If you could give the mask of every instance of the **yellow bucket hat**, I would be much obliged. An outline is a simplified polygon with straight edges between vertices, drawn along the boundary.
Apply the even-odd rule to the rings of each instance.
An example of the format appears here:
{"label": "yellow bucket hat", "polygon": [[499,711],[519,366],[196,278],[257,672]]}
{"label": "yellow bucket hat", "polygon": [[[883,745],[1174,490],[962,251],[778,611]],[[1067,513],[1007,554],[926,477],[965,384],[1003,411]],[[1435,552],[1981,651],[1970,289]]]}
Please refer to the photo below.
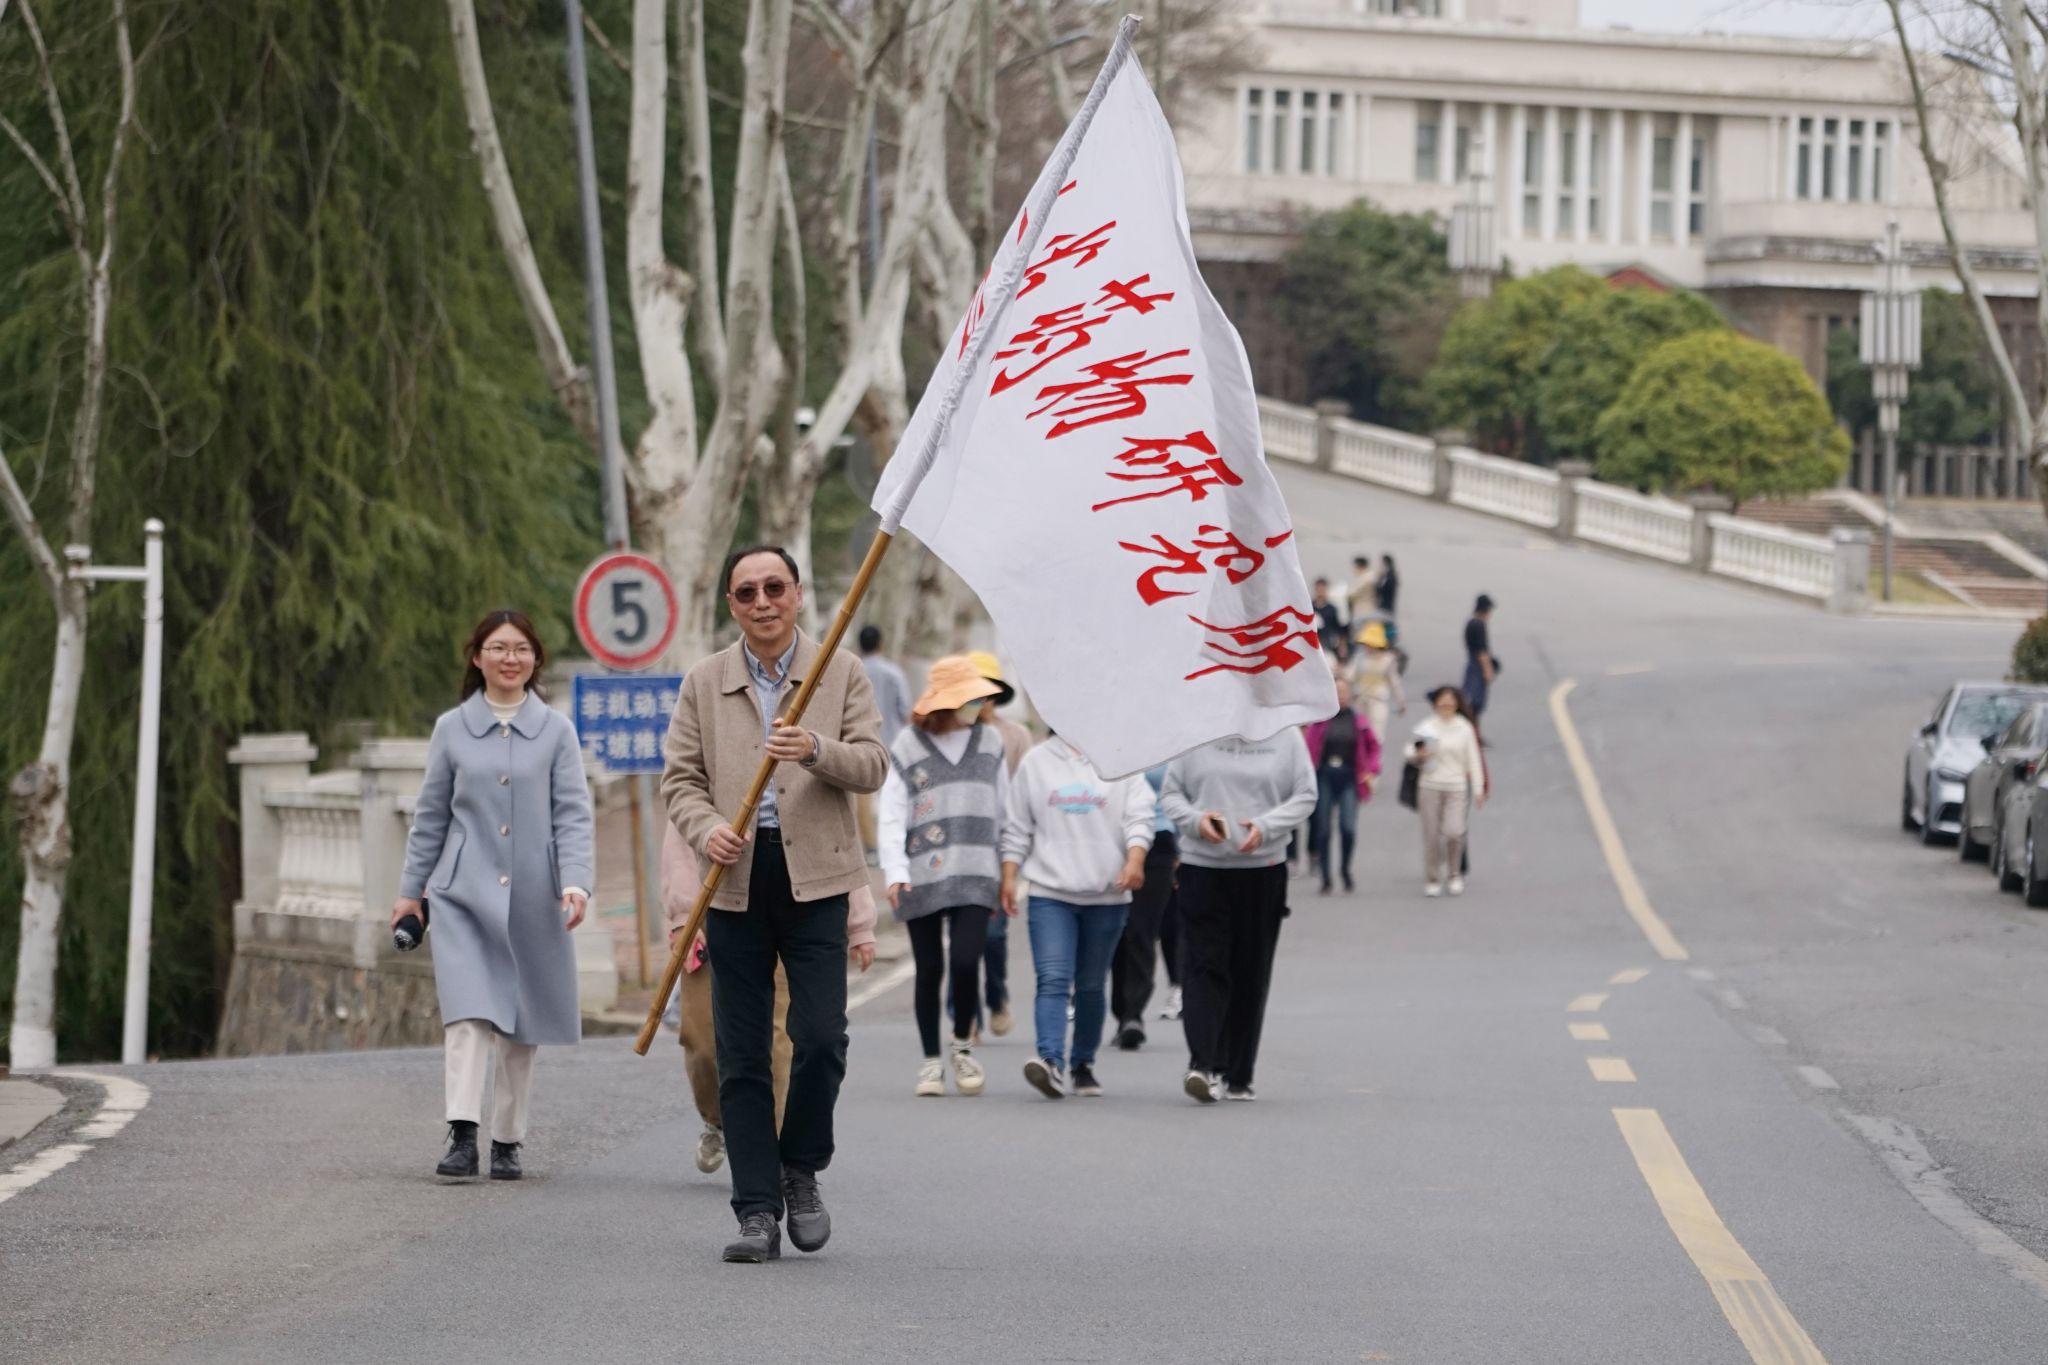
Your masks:
{"label": "yellow bucket hat", "polygon": [[996,685],[999,689],[994,698],[999,706],[1009,704],[1015,697],[1015,690],[1002,676],[1002,667],[996,656],[987,651],[974,651],[967,656],[980,676]]}
{"label": "yellow bucket hat", "polygon": [[974,701],[996,696],[998,692],[997,684],[982,676],[968,656],[946,656],[931,664],[926,689],[912,708],[913,716],[921,718],[942,711],[958,709]]}
{"label": "yellow bucket hat", "polygon": [[1377,621],[1367,623],[1358,633],[1357,642],[1369,648],[1383,650],[1390,647],[1384,624]]}

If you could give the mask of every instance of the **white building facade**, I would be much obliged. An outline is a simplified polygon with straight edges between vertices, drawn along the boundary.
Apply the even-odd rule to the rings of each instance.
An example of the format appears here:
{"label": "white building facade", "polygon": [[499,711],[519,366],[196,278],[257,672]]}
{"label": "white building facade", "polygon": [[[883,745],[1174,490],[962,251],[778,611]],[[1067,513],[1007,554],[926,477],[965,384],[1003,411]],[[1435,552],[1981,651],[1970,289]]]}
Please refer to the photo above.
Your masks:
{"label": "white building facade", "polygon": [[[1244,6],[1247,63],[1231,85],[1177,111],[1198,251],[1230,292],[1256,301],[1259,264],[1278,260],[1304,214],[1367,199],[1383,209],[1440,215],[1474,194],[1491,204],[1496,249],[1518,274],[1570,262],[1602,275],[1628,271],[1707,292],[1738,325],[1795,355],[1819,376],[1829,330],[1853,321],[1889,217],[1898,217],[1920,283],[1954,286],[1912,117],[1904,69],[1892,47],[1750,37],[1666,35],[1578,28],[1576,0],[1274,0]],[[2001,159],[1999,138],[1960,125],[1937,128],[1937,149],[1961,171],[1949,191],[1988,291],[2009,301],[2017,327],[2035,288],[2032,230],[2017,171]],[[1953,83],[1957,73],[1937,58],[1933,75]]]}

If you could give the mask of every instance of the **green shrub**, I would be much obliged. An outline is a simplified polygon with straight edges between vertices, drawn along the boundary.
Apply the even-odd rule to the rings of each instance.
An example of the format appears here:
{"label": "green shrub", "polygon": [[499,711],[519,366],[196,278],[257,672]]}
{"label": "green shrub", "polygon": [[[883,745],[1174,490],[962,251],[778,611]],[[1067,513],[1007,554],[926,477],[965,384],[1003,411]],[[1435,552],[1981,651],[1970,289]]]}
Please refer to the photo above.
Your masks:
{"label": "green shrub", "polygon": [[2048,683],[2048,614],[2033,620],[2018,637],[2013,648],[2010,680],[2014,682],[2040,684]]}

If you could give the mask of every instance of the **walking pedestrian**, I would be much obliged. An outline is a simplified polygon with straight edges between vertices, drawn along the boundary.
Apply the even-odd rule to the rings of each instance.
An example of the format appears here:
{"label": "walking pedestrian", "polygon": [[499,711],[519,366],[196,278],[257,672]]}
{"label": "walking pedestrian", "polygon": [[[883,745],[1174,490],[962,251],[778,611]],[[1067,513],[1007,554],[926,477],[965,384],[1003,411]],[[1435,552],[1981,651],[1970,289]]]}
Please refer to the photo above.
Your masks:
{"label": "walking pedestrian", "polygon": [[[1147,770],[1144,778],[1153,795],[1153,839],[1144,864],[1144,884],[1133,893],[1127,920],[1116,951],[1111,987],[1111,1012],[1118,1025],[1115,1040],[1120,1050],[1135,1051],[1145,1043],[1144,1015],[1154,990],[1162,931],[1173,912],[1175,874],[1178,862],[1178,842],[1174,827],[1156,800],[1165,777],[1165,764]],[[1169,960],[1169,980],[1177,990],[1178,968]]]}
{"label": "walking pedestrian", "polygon": [[1465,889],[1461,860],[1470,811],[1483,807],[1489,795],[1487,774],[1475,725],[1468,713],[1468,702],[1459,689],[1445,684],[1430,693],[1433,713],[1413,731],[1410,761],[1418,767],[1417,794],[1424,846],[1425,895],[1433,898],[1444,894],[1446,875],[1450,895],[1462,895]]}
{"label": "walking pedestrian", "polygon": [[1380,613],[1390,619],[1396,617],[1400,579],[1393,557],[1389,554],[1383,554],[1374,587],[1374,601]]}
{"label": "walking pedestrian", "polygon": [[891,744],[909,721],[911,691],[902,669],[882,652],[885,637],[879,627],[869,624],[861,628],[858,638],[861,666],[872,688],[880,721],[882,743]]}
{"label": "walking pedestrian", "polygon": [[[990,1032],[999,1038],[1007,1035],[1014,1026],[1007,977],[1007,946],[1009,918],[998,910],[990,915],[984,951],[985,984],[983,996]],[[998,709],[1012,704],[1017,691],[1003,677],[1000,661],[988,651],[975,651],[968,656],[982,676],[1000,689],[985,705],[982,722],[993,726],[1002,739],[1008,773],[1012,778],[1033,744],[1032,734],[1025,726],[999,714]]]}
{"label": "walking pedestrian", "polygon": [[1464,643],[1467,659],[1463,682],[1463,696],[1475,718],[1483,714],[1489,698],[1490,689],[1499,671],[1499,664],[1491,649],[1489,625],[1494,603],[1490,596],[1483,593],[1476,598],[1472,616],[1464,628]]}
{"label": "walking pedestrian", "polygon": [[1311,819],[1310,844],[1320,872],[1320,894],[1332,892],[1332,834],[1342,849],[1338,863],[1345,892],[1354,890],[1351,866],[1355,848],[1359,807],[1369,800],[1381,766],[1381,742],[1369,718],[1355,710],[1350,683],[1341,679],[1336,682],[1338,710],[1329,720],[1314,722],[1303,730],[1307,748],[1316,766],[1318,796]]}
{"label": "walking pedestrian", "polygon": [[[821,662],[818,646],[797,630],[803,591],[795,561],[781,547],[755,546],[732,554],[723,571],[728,607],[741,629],[741,640],[689,670],[665,739],[662,791],[669,815],[697,856],[727,867],[703,924],[710,957],[719,1090],[739,1234],[723,1251],[727,1261],[758,1262],[779,1258],[783,1214],[793,1243],[806,1253],[824,1247],[832,1227],[816,1181],[834,1155],[834,1108],[847,1063],[845,959],[870,966],[874,947],[849,945],[847,897],[869,877],[855,832],[854,794],[879,790],[888,760],[868,674],[851,658],[837,653]],[[779,1134],[773,1105],[771,1051],[774,973],[778,960],[786,971],[791,1062],[786,1104]],[[731,827],[765,755],[776,763],[748,831]],[[801,726],[784,723],[789,701],[803,682],[813,683]]]}
{"label": "walking pedestrian", "polygon": [[949,656],[932,663],[926,689],[912,708],[912,722],[890,747],[891,765],[878,800],[879,853],[891,911],[907,926],[915,962],[914,1011],[925,1055],[914,1093],[920,1096],[943,1096],[946,1068],[940,1053],[940,998],[948,970],[947,940],[951,944],[952,1068],[955,1086],[963,1096],[981,1094],[986,1076],[971,1052],[972,1034],[981,1007],[978,985],[989,916],[999,910],[1001,882],[999,848],[1009,777],[1000,738],[982,719],[986,700],[997,693],[966,656]]}
{"label": "walking pedestrian", "polygon": [[1348,655],[1345,624],[1336,605],[1330,598],[1330,583],[1328,579],[1319,577],[1313,583],[1312,609],[1317,621],[1317,633],[1325,653],[1340,662]]}
{"label": "walking pedestrian", "polygon": [[1361,553],[1352,559],[1352,576],[1349,587],[1347,622],[1354,630],[1373,608],[1376,599],[1379,575],[1369,555]]}
{"label": "walking pedestrian", "polygon": [[547,654],[529,619],[515,610],[488,613],[470,633],[460,705],[438,717],[433,731],[392,917],[394,929],[408,916],[431,928],[437,998],[444,1025],[444,1093],[450,1142],[435,1171],[448,1179],[479,1174],[478,1137],[486,1075],[494,1072],[489,1178],[519,1180],[537,1046],[579,1043],[581,1019],[574,947],[569,933],[583,920],[594,880],[593,817],[579,740],[570,722],[547,705],[533,687]]}
{"label": "walking pedestrian", "polygon": [[[725,1161],[725,1139],[719,1102],[710,961],[701,930],[687,957],[674,1004],[685,1074],[703,1126],[694,1155],[698,1169],[707,1174],[717,1171]],[[671,952],[701,889],[699,866],[676,826],[666,824],[662,846],[662,893]],[[776,965],[771,1064],[776,1120],[779,1131],[786,1098],[791,1051],[785,1025],[789,999],[786,974],[780,964]],[[848,935],[851,950],[875,943],[876,906],[872,891],[864,885],[849,894]]]}
{"label": "walking pedestrian", "polygon": [[1183,1090],[1199,1102],[1254,1099],[1254,1071],[1281,919],[1288,913],[1281,835],[1310,815],[1316,801],[1316,775],[1306,748],[1289,730],[1264,741],[1222,738],[1171,761],[1160,798],[1181,834],[1179,889],[1183,931],[1184,1027],[1191,1056]]}
{"label": "walking pedestrian", "polygon": [[[1146,855],[1152,841],[1154,800],[1142,776],[1105,782],[1080,750],[1056,735],[1029,752],[1016,776],[1002,843],[1001,905],[1006,915],[1017,915],[1019,873],[1030,883],[1027,926],[1037,978],[1035,1002],[1036,1054],[1024,1067],[1026,1080],[1049,1098],[1059,1099],[1067,1092],[1070,1061],[1072,1092],[1083,1097],[1103,1093],[1093,1069],[1105,1023],[1107,979],[1133,891],[1144,884]],[[1068,1041],[1068,1002],[1073,1006],[1071,1046]]]}
{"label": "walking pedestrian", "polygon": [[1405,714],[1406,701],[1398,659],[1385,623],[1374,621],[1366,624],[1357,637],[1358,646],[1348,678],[1352,685],[1354,700],[1364,711],[1376,736],[1387,736],[1391,714]]}

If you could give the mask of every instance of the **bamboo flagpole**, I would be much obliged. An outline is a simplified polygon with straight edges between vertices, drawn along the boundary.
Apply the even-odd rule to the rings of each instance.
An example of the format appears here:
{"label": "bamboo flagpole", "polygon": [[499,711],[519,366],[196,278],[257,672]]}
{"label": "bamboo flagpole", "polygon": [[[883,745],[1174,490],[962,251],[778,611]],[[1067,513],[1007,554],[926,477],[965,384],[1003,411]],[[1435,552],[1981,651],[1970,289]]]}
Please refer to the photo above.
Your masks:
{"label": "bamboo flagpole", "polygon": [[[889,532],[878,531],[815,659],[779,725],[799,725],[818,683],[838,649],[893,538]],[[679,980],[689,949],[700,931],[711,900],[722,880],[726,865],[706,859],[708,871],[689,916],[673,943],[668,961],[635,1044],[635,1053],[645,1056],[656,1034],[662,1013]],[[750,830],[763,792],[773,776],[777,760],[764,757],[732,826],[736,830]]]}
{"label": "bamboo flagpole", "polygon": [[[1092,87],[1037,182],[995,288],[984,311],[972,309],[962,325],[971,332],[948,380],[933,418],[921,431],[908,432],[889,464],[907,461],[906,474],[886,500],[878,491],[876,508],[882,523],[814,663],[780,724],[799,724],[816,685],[838,649],[923,478],[932,469],[969,380],[981,366],[1032,257],[1082,141],[1115,76],[1133,56],[1133,38],[1140,21],[1134,16],[1126,16]],[[644,1057],[658,1031],[661,1014],[682,973],[684,963],[724,874],[724,865],[706,860],[709,869],[689,916],[676,939],[633,1050]],[[750,831],[761,795],[772,778],[777,760],[765,757],[731,826],[738,831]],[[989,320],[978,332],[972,330],[979,316]]]}

